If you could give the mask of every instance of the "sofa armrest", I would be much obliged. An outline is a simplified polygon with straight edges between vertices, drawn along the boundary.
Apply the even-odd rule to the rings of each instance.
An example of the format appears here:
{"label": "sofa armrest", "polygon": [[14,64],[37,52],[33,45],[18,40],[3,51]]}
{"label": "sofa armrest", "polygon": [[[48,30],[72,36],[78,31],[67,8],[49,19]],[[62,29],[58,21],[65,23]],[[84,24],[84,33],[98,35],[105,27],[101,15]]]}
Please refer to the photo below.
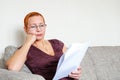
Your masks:
{"label": "sofa armrest", "polygon": [[10,71],[6,69],[0,69],[0,80],[45,80],[42,76],[34,74],[23,72]]}

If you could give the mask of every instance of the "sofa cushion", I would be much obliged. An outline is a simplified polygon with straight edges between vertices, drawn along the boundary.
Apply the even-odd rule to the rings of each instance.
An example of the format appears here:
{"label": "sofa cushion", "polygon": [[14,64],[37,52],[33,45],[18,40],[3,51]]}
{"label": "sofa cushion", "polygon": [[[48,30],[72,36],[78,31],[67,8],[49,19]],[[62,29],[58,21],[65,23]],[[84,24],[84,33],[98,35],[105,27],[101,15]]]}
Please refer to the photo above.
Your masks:
{"label": "sofa cushion", "polygon": [[[7,46],[5,49],[4,53],[2,59],[3,57],[4,68],[6,68],[5,64],[7,60],[11,57],[11,55],[15,54],[14,53],[18,48],[14,46]],[[24,72],[31,73],[31,72],[25,64],[24,65],[20,71]]]}
{"label": "sofa cushion", "polygon": [[88,48],[87,54],[85,56],[81,64],[82,68],[82,77],[81,75],[80,80],[120,80],[120,47],[118,46],[99,46],[97,47],[92,47]]}
{"label": "sofa cushion", "polygon": [[3,58],[0,58],[0,68],[5,68],[5,66],[3,62]]}
{"label": "sofa cushion", "polygon": [[21,72],[11,71],[4,69],[0,69],[0,80],[45,80],[43,77],[39,75],[35,75],[30,73]]}

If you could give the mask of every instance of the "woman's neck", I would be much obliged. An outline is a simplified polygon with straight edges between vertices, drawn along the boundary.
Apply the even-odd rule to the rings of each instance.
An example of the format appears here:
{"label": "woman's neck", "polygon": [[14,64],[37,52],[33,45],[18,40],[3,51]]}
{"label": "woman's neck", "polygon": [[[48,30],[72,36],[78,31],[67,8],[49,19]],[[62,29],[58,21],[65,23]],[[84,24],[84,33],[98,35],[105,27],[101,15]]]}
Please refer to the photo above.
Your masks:
{"label": "woman's neck", "polygon": [[46,45],[47,41],[48,40],[42,39],[41,40],[35,41],[34,45],[37,46],[35,47],[41,46],[41,47]]}
{"label": "woman's neck", "polygon": [[39,49],[46,53],[46,54],[54,56],[53,55],[55,54],[51,44],[50,44],[48,40],[43,40],[45,39],[38,41],[37,40],[34,44],[34,46],[35,46]]}

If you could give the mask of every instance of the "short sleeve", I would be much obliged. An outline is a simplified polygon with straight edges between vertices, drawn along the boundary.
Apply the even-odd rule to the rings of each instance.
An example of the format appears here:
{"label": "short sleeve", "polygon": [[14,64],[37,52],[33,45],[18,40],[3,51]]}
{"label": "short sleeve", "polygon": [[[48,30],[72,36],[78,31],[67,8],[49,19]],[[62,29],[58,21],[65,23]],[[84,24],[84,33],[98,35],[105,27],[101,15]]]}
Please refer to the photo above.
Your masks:
{"label": "short sleeve", "polygon": [[54,44],[55,47],[56,45],[57,49],[61,49],[62,50],[64,46],[64,43],[61,41],[57,39],[51,39],[53,40],[49,40]]}

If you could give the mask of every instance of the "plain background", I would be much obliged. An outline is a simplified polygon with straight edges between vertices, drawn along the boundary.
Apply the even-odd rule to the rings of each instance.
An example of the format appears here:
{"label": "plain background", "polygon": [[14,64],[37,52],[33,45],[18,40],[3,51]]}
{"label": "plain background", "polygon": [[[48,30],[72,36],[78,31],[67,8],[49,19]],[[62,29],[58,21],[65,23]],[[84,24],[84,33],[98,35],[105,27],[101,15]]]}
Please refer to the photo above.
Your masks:
{"label": "plain background", "polygon": [[67,46],[75,42],[85,42],[89,40],[91,40],[92,41],[91,46],[119,46],[120,44],[120,0],[0,0],[0,53],[1,55],[4,51],[4,48],[9,45],[18,46],[22,45],[25,39],[25,35],[23,27],[24,27],[23,22],[23,20],[26,14],[32,11],[36,11],[42,13],[45,18],[47,26],[46,39],[51,39],[55,38],[59,39],[64,42]]}

